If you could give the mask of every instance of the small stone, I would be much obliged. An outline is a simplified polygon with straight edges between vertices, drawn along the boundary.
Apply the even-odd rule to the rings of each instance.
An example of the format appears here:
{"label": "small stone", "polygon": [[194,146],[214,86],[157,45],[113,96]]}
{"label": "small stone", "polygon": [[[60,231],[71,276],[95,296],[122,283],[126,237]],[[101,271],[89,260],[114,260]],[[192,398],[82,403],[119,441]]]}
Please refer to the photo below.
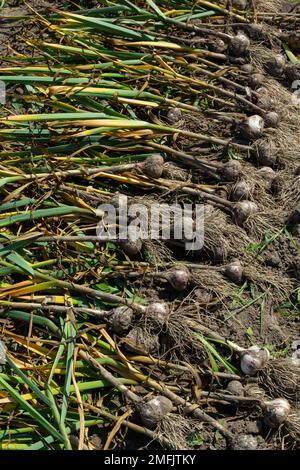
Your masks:
{"label": "small stone", "polygon": [[244,396],[244,390],[243,386],[240,381],[236,380],[233,380],[229,382],[226,388],[226,391],[231,393],[232,395],[239,396]]}
{"label": "small stone", "polygon": [[246,424],[246,431],[250,434],[260,434],[262,430],[262,422],[258,420],[256,421],[251,421]]}

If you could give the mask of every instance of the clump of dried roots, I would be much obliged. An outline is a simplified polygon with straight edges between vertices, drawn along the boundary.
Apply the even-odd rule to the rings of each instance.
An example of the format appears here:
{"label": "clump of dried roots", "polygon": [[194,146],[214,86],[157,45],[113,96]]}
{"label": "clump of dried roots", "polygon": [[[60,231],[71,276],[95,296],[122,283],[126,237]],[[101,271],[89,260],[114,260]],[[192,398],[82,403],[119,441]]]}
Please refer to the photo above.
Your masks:
{"label": "clump of dried roots", "polygon": [[[247,199],[254,202],[257,202],[260,210],[267,209],[274,207],[274,199],[269,191],[273,180],[276,176],[276,173],[272,169],[268,167],[264,167],[265,171],[260,171],[264,169],[262,168],[259,170],[254,167],[246,162],[244,163],[242,177],[241,181],[245,182],[249,190],[247,195]],[[257,146],[257,142],[255,145]]]}
{"label": "clump of dried roots", "polygon": [[282,427],[282,430],[280,430],[281,434],[285,434],[285,442],[287,439],[289,443],[292,448],[296,448],[299,449],[300,445],[300,407],[293,409],[289,416],[287,421],[286,421]]}
{"label": "clump of dried roots", "polygon": [[273,207],[272,209],[264,208],[254,215],[250,215],[243,225],[248,235],[256,241],[259,242],[261,241],[265,233],[274,233],[278,230],[282,228],[285,222],[287,216],[287,212],[283,211],[281,207]]}
{"label": "clump of dried roots", "polygon": [[290,296],[292,292],[294,287],[293,282],[290,277],[284,277],[281,272],[277,272],[273,269],[265,267],[252,263],[245,266],[243,270],[244,279],[245,278],[255,283],[258,283],[262,288],[266,288],[271,287],[275,289],[277,298],[283,300]]}
{"label": "clump of dried roots", "polygon": [[171,162],[167,162],[164,166],[163,176],[165,179],[169,179],[179,181],[188,181],[190,176],[190,172],[183,168],[182,168],[178,165]]}
{"label": "clump of dried roots", "polygon": [[294,175],[291,177],[286,176],[286,177],[282,179],[282,183],[279,187],[279,192],[277,198],[278,203],[283,209],[285,213],[289,213],[296,205],[300,200],[300,175]]}
{"label": "clump of dried roots", "polygon": [[285,4],[286,6],[286,2],[282,0],[256,0],[255,5],[255,10],[258,12],[275,13],[279,13],[283,11],[284,7]]}
{"label": "clump of dried roots", "polygon": [[169,306],[164,315],[156,313],[156,309],[146,309],[144,313],[138,320],[138,326],[146,337],[152,337],[158,334],[160,341],[160,356],[176,362],[179,358],[188,361],[188,357],[193,358],[193,362],[197,358],[201,363],[207,357],[207,353],[202,344],[197,339],[192,324],[199,321],[199,305],[196,303],[185,306]]}
{"label": "clump of dried roots", "polygon": [[231,223],[224,212],[207,204],[205,207],[204,222],[204,228],[205,232],[203,252],[214,259],[215,262],[220,263],[224,262],[228,257],[237,256],[245,252],[247,247],[251,241],[243,229]]}
{"label": "clump of dried roots", "polygon": [[187,450],[191,448],[188,443],[188,438],[192,430],[199,428],[199,423],[195,420],[187,418],[179,414],[170,413],[160,423],[155,431],[155,433],[158,437],[162,436],[168,438],[171,444],[171,449],[178,450]]}
{"label": "clump of dried roots", "polygon": [[255,68],[259,72],[265,73],[266,69],[268,69],[270,63],[272,63],[276,57],[281,51],[281,47],[279,45],[271,48],[263,43],[251,42],[249,50],[251,58],[251,63]]}
{"label": "clump of dried roots", "polygon": [[[235,285],[225,280],[223,276],[220,272],[215,269],[211,268],[208,266],[203,269],[194,269],[192,273],[192,280],[194,284],[210,294],[214,297],[216,297],[218,301],[233,297],[236,289]],[[199,302],[201,306],[201,298],[199,298]]]}
{"label": "clump of dried roots", "polygon": [[298,403],[300,399],[300,369],[299,365],[295,364],[292,359],[283,359],[271,358],[265,368],[259,372],[259,381],[261,385],[267,392],[269,396],[276,398],[280,395],[293,403]]}
{"label": "clump of dried roots", "polygon": [[160,264],[164,262],[170,262],[174,261],[173,253],[172,253],[171,249],[167,247],[164,241],[147,239],[143,243],[143,247],[148,260],[152,265]]}
{"label": "clump of dried roots", "polygon": [[273,146],[275,147],[278,158],[278,163],[282,166],[287,166],[290,170],[293,166],[295,167],[300,157],[300,137],[299,133],[300,121],[300,116],[299,107],[294,104],[293,99],[293,94],[294,90],[285,88],[283,85],[274,79],[270,78],[266,82],[265,86],[273,100],[275,111],[279,110],[280,117],[279,124],[277,129],[268,129],[265,136],[261,140],[261,142],[266,141],[267,143],[271,141]]}

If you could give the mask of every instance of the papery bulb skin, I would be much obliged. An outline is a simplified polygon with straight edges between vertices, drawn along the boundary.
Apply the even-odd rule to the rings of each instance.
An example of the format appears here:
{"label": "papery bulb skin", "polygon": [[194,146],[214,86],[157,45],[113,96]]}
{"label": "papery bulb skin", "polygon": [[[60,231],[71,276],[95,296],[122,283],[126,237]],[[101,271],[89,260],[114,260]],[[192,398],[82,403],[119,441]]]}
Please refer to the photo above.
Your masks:
{"label": "papery bulb skin", "polygon": [[247,8],[248,4],[248,0],[232,0],[232,6],[237,9],[240,10],[245,10]]}
{"label": "papery bulb skin", "polygon": [[241,369],[245,375],[253,376],[255,375],[266,366],[270,356],[269,352],[265,349],[260,348],[257,346],[253,346],[242,353],[241,358],[241,364],[240,362]]}
{"label": "papery bulb skin", "polygon": [[132,309],[126,306],[122,306],[114,309],[110,312],[107,313],[106,317],[108,324],[115,333],[121,335],[125,334],[129,329],[132,323],[134,313]]}
{"label": "papery bulb skin", "polygon": [[291,410],[290,404],[286,399],[282,398],[277,399],[266,402],[265,406],[264,415],[264,420],[265,424],[271,428],[277,428],[286,421]]}
{"label": "papery bulb skin", "polygon": [[266,68],[269,74],[275,77],[280,77],[284,74],[286,67],[287,64],[285,58],[280,54],[278,54],[270,60],[267,64]]}
{"label": "papery bulb skin", "polygon": [[158,336],[154,335],[150,336],[151,335],[145,333],[142,328],[138,327],[134,327],[133,329],[129,331],[125,338],[125,342],[126,348],[129,352],[133,352],[134,353],[139,351],[145,354],[150,354],[157,353],[159,349],[159,343]]}
{"label": "papery bulb skin", "polygon": [[265,77],[263,74],[259,73],[254,73],[254,74],[250,76],[249,81],[249,86],[250,84],[251,88],[256,89],[261,86],[262,86],[265,81]]}
{"label": "papery bulb skin", "polygon": [[145,159],[144,161],[138,164],[138,168],[140,168],[144,174],[151,178],[156,179],[160,178],[162,176],[164,168],[164,158],[159,154],[153,154]]}
{"label": "papery bulb skin", "polygon": [[247,199],[249,197],[251,189],[248,183],[244,181],[240,181],[236,183],[231,192],[231,200],[234,201],[239,201]]}
{"label": "papery bulb skin", "polygon": [[164,302],[152,302],[144,308],[144,312],[147,316],[151,317],[156,321],[163,324],[167,321],[170,313],[170,309],[168,304]]}
{"label": "papery bulb skin", "polygon": [[271,141],[265,141],[267,142],[262,142],[255,145],[252,150],[259,164],[263,166],[273,167],[277,163],[278,153],[278,149],[275,143]]}
{"label": "papery bulb skin", "polygon": [[240,127],[240,129],[242,136],[246,139],[250,140],[254,140],[259,138],[263,136],[264,132],[264,120],[261,116],[257,115],[252,115],[244,120]]}
{"label": "papery bulb skin", "polygon": [[155,429],[164,418],[168,414],[172,411],[173,407],[172,401],[164,396],[157,396],[152,398],[137,405],[137,409],[141,420],[144,426],[150,429]]}
{"label": "papery bulb skin", "polygon": [[172,123],[170,124],[175,124],[179,122],[183,119],[183,114],[180,108],[172,108],[168,111],[167,116],[168,122]]}
{"label": "papery bulb skin", "polygon": [[266,113],[264,117],[266,126],[268,127],[275,128],[279,127],[280,123],[280,118],[279,114],[273,111],[269,111],[271,112]]}
{"label": "papery bulb skin", "polygon": [[173,267],[167,275],[168,280],[172,287],[177,291],[184,291],[187,287],[189,283],[190,279],[190,274],[188,270],[188,269],[183,266],[175,266],[177,267]]}
{"label": "papery bulb skin", "polygon": [[128,239],[124,240],[120,240],[120,246],[125,253],[130,256],[134,256],[138,255],[142,251],[143,245],[143,244],[142,240],[138,238],[139,239],[134,240]]}
{"label": "papery bulb skin", "polygon": [[242,167],[241,163],[237,160],[230,160],[227,162],[221,167],[220,172],[223,179],[228,182],[235,182],[240,176],[242,171]]}
{"label": "papery bulb skin", "polygon": [[238,285],[240,285],[243,279],[243,268],[241,263],[239,260],[235,260],[225,266],[225,270],[224,272],[225,276],[231,280],[233,282]]}
{"label": "papery bulb skin", "polygon": [[254,215],[258,212],[258,208],[257,204],[251,201],[241,201],[237,203],[236,203],[233,210],[233,215],[235,222],[238,226],[242,227],[249,217]]}
{"label": "papery bulb skin", "polygon": [[237,57],[241,57],[245,55],[250,46],[250,41],[247,35],[242,32],[238,32],[237,35],[233,36],[230,41],[229,47],[229,51],[232,56]]}
{"label": "papery bulb skin", "polygon": [[226,391],[235,396],[240,396],[240,397],[244,396],[244,388],[241,382],[237,380],[233,380],[229,382],[226,388]]}

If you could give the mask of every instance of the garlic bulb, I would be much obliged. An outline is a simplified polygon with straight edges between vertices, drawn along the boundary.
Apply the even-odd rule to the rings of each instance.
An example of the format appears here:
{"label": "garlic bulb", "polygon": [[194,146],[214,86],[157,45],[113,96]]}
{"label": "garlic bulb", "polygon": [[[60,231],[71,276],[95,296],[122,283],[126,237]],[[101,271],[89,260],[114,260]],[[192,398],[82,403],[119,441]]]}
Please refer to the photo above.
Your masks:
{"label": "garlic bulb", "polygon": [[151,335],[145,333],[140,327],[135,327],[126,335],[126,339],[125,343],[126,345],[126,349],[131,352],[135,352],[137,351],[148,354],[151,354],[158,351],[159,345],[158,337],[154,335],[150,336]]}
{"label": "garlic bulb", "polygon": [[167,278],[172,287],[177,291],[182,291],[186,289],[189,283],[190,279],[190,274],[188,270],[188,269],[183,266],[175,266],[177,267],[173,267],[167,275]]}
{"label": "garlic bulb", "polygon": [[229,49],[231,54],[235,57],[242,57],[250,47],[250,41],[248,37],[243,32],[239,32],[237,35],[232,37],[230,41],[230,45]]}
{"label": "garlic bulb", "polygon": [[168,111],[167,116],[168,121],[172,124],[175,124],[182,120],[183,117],[182,112],[180,108],[172,108]]}
{"label": "garlic bulb", "polygon": [[265,86],[261,86],[258,90],[257,88],[257,93],[261,95],[267,95],[267,97],[270,93],[270,90]]}
{"label": "garlic bulb", "polygon": [[144,312],[147,316],[151,316],[152,318],[160,323],[165,323],[168,318],[170,311],[168,304],[164,302],[152,302],[147,306],[143,308]]}
{"label": "garlic bulb", "polygon": [[246,350],[242,353],[240,362],[240,366],[243,373],[250,376],[254,375],[265,367],[268,361],[270,356],[269,352],[265,349],[260,348],[257,346],[253,346]]}
{"label": "garlic bulb", "polygon": [[122,306],[113,309],[112,311],[107,313],[106,317],[108,324],[112,329],[116,333],[121,335],[127,332],[131,325],[133,317],[133,310],[126,306]]}
{"label": "garlic bulb", "polygon": [[291,83],[295,81],[300,80],[300,66],[299,61],[294,63],[293,63],[286,66],[285,71],[286,76]]}
{"label": "garlic bulb", "polygon": [[259,143],[253,148],[253,153],[255,153],[258,162],[262,165],[271,167],[275,165],[277,161],[277,157],[278,151],[276,144],[271,140],[267,140],[267,141]]}
{"label": "garlic bulb", "polygon": [[156,179],[161,177],[163,173],[164,165],[164,161],[163,157],[159,154],[153,154],[145,159],[144,161],[138,164],[138,168],[142,170],[144,174],[152,178]]}
{"label": "garlic bulb", "polygon": [[241,70],[246,73],[249,74],[253,73],[254,68],[252,64],[244,64],[241,66]]}
{"label": "garlic bulb", "polygon": [[142,422],[147,428],[151,429],[155,429],[158,425],[164,418],[168,414],[172,411],[173,405],[171,401],[167,398],[163,396],[157,396],[149,400],[142,402],[137,405],[137,409]]}
{"label": "garlic bulb", "polygon": [[225,181],[232,182],[236,181],[239,177],[242,171],[242,167],[241,163],[237,160],[230,160],[224,164],[220,170],[220,172],[222,176]]}
{"label": "garlic bulb", "polygon": [[250,24],[245,24],[245,25],[247,32],[251,38],[260,38],[262,34],[264,31],[264,26],[263,24],[255,23],[248,23]]}
{"label": "garlic bulb", "polygon": [[232,6],[237,9],[240,10],[245,10],[247,8],[248,0],[232,0]]}
{"label": "garlic bulb", "polygon": [[250,397],[259,400],[263,400],[265,396],[265,391],[255,383],[247,383],[244,388],[244,392],[246,397]]}
{"label": "garlic bulb", "polygon": [[244,181],[239,181],[233,188],[231,192],[231,200],[234,201],[240,201],[248,198],[250,193],[250,187],[248,183]]}
{"label": "garlic bulb", "polygon": [[244,120],[242,124],[240,129],[243,136],[244,137],[250,140],[253,140],[258,138],[262,136],[264,132],[264,120],[261,116],[257,115],[252,115]]}
{"label": "garlic bulb", "polygon": [[216,188],[213,192],[212,194],[214,194],[219,197],[225,200],[229,199],[228,198],[228,193],[226,189],[222,188]]}
{"label": "garlic bulb", "polygon": [[276,177],[276,172],[271,168],[267,166],[262,166],[257,172],[257,173],[260,177],[264,179],[265,183],[270,186],[273,181]]}
{"label": "garlic bulb", "polygon": [[142,249],[143,245],[143,243],[141,239],[133,240],[127,239],[125,240],[120,240],[120,246],[123,250],[124,252],[130,256],[134,256],[140,253]]}
{"label": "garlic bulb", "polygon": [[277,398],[279,399],[272,400],[265,403],[264,416],[264,420],[265,424],[271,428],[277,428],[286,421],[290,412],[291,408],[289,403],[286,399],[282,398]]}
{"label": "garlic bulb", "polygon": [[256,214],[258,211],[258,207],[254,202],[250,201],[239,201],[235,206],[233,210],[233,214],[235,222],[237,225],[242,226],[249,217]]}
{"label": "garlic bulb", "polygon": [[219,38],[215,38],[212,42],[209,43],[209,49],[214,52],[219,53],[223,53],[227,50],[228,46],[223,40]]}
{"label": "garlic bulb", "polygon": [[266,113],[264,117],[266,125],[269,127],[276,128],[279,126],[280,122],[280,117],[277,112],[271,111],[267,113]]}
{"label": "garlic bulb", "polygon": [[235,260],[228,264],[225,268],[224,274],[230,279],[230,280],[236,284],[241,284],[243,277],[243,269],[242,265],[239,260]]}
{"label": "garlic bulb", "polygon": [[249,85],[253,88],[255,89],[261,86],[262,86],[265,81],[265,77],[263,74],[259,73],[254,73],[254,74],[250,76],[249,81]]}
{"label": "garlic bulb", "polygon": [[226,388],[226,391],[236,396],[244,396],[244,388],[240,381],[237,380],[233,380],[229,382]]}
{"label": "garlic bulb", "polygon": [[278,54],[270,60],[267,64],[267,71],[273,76],[278,77],[282,76],[285,70],[286,66],[286,62],[284,57],[280,54]]}
{"label": "garlic bulb", "polygon": [[263,93],[264,94],[259,94],[257,90],[258,96],[256,99],[256,105],[265,111],[269,111],[274,106],[274,102],[270,95]]}

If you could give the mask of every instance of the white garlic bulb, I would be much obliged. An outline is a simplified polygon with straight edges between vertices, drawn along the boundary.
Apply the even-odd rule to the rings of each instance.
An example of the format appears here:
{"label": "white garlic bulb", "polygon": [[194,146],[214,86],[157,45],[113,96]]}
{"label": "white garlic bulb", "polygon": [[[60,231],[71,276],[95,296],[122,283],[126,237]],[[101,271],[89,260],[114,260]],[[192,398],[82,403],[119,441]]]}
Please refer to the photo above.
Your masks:
{"label": "white garlic bulb", "polygon": [[142,422],[147,428],[151,429],[155,429],[157,426],[163,419],[166,415],[172,411],[173,405],[171,401],[167,398],[163,396],[157,396],[147,401],[141,403],[137,406],[140,417]]}
{"label": "white garlic bulb", "polygon": [[241,126],[241,131],[244,137],[250,140],[256,139],[262,136],[264,132],[264,120],[261,116],[257,115],[253,115],[245,119]]}
{"label": "white garlic bulb", "polygon": [[167,303],[163,302],[153,302],[149,304],[149,305],[141,307],[142,311],[148,316],[159,323],[165,323],[168,318],[170,311],[170,309]]}
{"label": "white garlic bulb", "polygon": [[272,400],[265,403],[264,417],[264,421],[266,425],[272,428],[277,428],[286,421],[288,416],[290,412],[290,404],[286,399],[282,398],[277,398],[279,399]]}
{"label": "white garlic bulb", "polygon": [[265,367],[269,359],[270,355],[266,349],[260,348],[257,346],[253,346],[243,352],[241,358],[240,365],[243,373],[250,376],[254,375]]}

